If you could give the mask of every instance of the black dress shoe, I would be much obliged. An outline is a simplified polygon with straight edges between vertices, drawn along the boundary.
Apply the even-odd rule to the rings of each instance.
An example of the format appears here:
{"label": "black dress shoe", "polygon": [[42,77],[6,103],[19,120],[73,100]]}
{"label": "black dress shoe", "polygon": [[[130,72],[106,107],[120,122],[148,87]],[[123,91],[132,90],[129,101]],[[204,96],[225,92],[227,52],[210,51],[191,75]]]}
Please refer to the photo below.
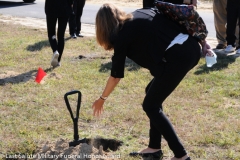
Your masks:
{"label": "black dress shoe", "polygon": [[187,159],[184,160],[191,160],[189,156]]}
{"label": "black dress shoe", "polygon": [[216,49],[225,49],[226,47],[226,45],[222,44],[218,44],[216,47]]}
{"label": "black dress shoe", "polygon": [[151,153],[144,153],[132,152],[128,155],[134,157],[140,156],[145,158],[149,157],[150,159],[150,157],[156,159],[160,159],[161,160],[163,156],[163,154],[161,150],[159,150],[159,151]]}

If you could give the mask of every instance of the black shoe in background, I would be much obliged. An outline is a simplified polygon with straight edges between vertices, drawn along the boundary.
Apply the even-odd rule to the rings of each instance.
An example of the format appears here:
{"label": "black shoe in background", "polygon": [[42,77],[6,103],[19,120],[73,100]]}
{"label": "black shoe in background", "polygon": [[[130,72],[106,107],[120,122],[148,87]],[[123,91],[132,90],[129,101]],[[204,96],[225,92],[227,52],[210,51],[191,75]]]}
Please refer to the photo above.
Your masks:
{"label": "black shoe in background", "polygon": [[225,49],[226,47],[226,45],[222,44],[218,44],[216,47],[216,49]]}
{"label": "black shoe in background", "polygon": [[79,34],[78,32],[77,37],[85,37],[80,33]]}
{"label": "black shoe in background", "polygon": [[75,33],[73,34],[71,34],[71,38],[76,39],[77,37]]}

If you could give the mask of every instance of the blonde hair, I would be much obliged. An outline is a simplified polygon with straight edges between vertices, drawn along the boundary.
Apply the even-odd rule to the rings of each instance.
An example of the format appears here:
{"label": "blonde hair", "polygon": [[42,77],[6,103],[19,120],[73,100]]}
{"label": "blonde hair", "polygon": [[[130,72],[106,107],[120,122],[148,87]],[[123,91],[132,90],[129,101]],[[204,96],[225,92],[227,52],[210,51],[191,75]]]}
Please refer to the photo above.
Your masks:
{"label": "blonde hair", "polygon": [[111,42],[111,37],[113,34],[117,34],[118,29],[120,24],[124,24],[124,22],[132,18],[133,17],[132,14],[126,14],[126,12],[122,11],[112,4],[110,4],[106,3],[105,5],[104,3],[97,13],[96,18],[95,24],[96,30],[96,37],[97,41],[101,47],[102,46],[105,50],[111,50],[113,49],[113,45]]}

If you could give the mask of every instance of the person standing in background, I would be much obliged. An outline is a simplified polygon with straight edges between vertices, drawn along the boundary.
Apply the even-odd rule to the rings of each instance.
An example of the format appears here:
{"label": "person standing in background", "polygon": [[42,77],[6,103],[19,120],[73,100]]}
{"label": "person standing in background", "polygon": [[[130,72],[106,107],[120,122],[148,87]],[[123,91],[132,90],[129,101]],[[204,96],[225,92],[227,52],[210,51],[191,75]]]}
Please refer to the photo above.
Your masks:
{"label": "person standing in background", "polygon": [[[239,30],[240,24],[239,25],[240,15],[240,0],[228,0],[227,3],[227,25],[226,34],[227,46],[225,50],[225,52],[229,53],[230,52],[234,52],[236,48],[236,46],[238,45],[236,54],[240,54],[240,48],[239,44],[237,44],[236,43],[236,39],[237,39],[235,35],[236,29],[236,27],[238,31]],[[236,36],[239,37],[239,35]],[[239,43],[239,41],[237,42]],[[236,26],[237,25],[239,26]]]}
{"label": "person standing in background", "polygon": [[[53,66],[53,68],[60,66],[61,57],[64,49],[64,37],[67,24],[71,11],[71,6],[73,3],[73,1],[71,0],[45,0],[45,11],[46,17],[47,29],[48,37],[51,48],[53,52],[53,56],[51,62],[51,66]],[[56,25],[58,23],[57,35],[56,37]]]}
{"label": "person standing in background", "polygon": [[83,11],[84,5],[85,7],[85,1],[87,0],[73,0],[72,14],[70,15],[69,22],[69,32],[72,38],[83,37],[83,35],[81,33],[81,19]]}
{"label": "person standing in background", "polygon": [[[169,2],[175,4],[193,4],[194,6],[198,6],[197,5],[198,0],[161,0],[159,1]],[[143,0],[143,8],[149,8],[154,7],[154,4],[155,0]]]}
{"label": "person standing in background", "polygon": [[227,13],[226,8],[227,4],[227,0],[214,0],[213,3],[214,21],[215,28],[216,32],[216,37],[218,42],[218,46],[217,44],[216,49],[225,49],[227,44],[226,39],[226,28],[225,26],[227,22]]}
{"label": "person standing in background", "polygon": [[[218,46],[217,44],[216,49],[225,49],[227,46],[227,42],[226,38],[227,36],[226,32],[227,20],[227,0],[214,0],[213,3],[214,21],[215,28],[216,32],[216,37],[218,42]],[[238,35],[239,31],[238,27],[234,32],[236,36],[236,39],[237,45],[239,40],[238,41],[239,36]],[[229,48],[225,51],[230,52],[228,51],[232,49],[230,48]]]}

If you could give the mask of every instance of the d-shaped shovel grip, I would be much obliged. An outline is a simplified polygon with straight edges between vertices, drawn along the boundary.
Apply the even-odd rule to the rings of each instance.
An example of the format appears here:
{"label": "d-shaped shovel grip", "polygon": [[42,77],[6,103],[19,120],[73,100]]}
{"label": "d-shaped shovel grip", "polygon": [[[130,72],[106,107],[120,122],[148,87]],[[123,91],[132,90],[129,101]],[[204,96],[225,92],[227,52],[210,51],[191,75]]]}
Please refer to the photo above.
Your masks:
{"label": "d-shaped shovel grip", "polygon": [[[81,100],[81,92],[77,90],[73,90],[73,91],[68,92],[64,95],[64,99],[67,107],[70,113],[70,115],[73,121],[74,127],[74,139],[75,141],[79,140],[78,129],[78,121],[80,108]],[[78,100],[77,104],[76,117],[74,117],[72,110],[70,106],[69,99],[68,101],[68,96],[71,95],[75,94],[77,93],[78,95]]]}

